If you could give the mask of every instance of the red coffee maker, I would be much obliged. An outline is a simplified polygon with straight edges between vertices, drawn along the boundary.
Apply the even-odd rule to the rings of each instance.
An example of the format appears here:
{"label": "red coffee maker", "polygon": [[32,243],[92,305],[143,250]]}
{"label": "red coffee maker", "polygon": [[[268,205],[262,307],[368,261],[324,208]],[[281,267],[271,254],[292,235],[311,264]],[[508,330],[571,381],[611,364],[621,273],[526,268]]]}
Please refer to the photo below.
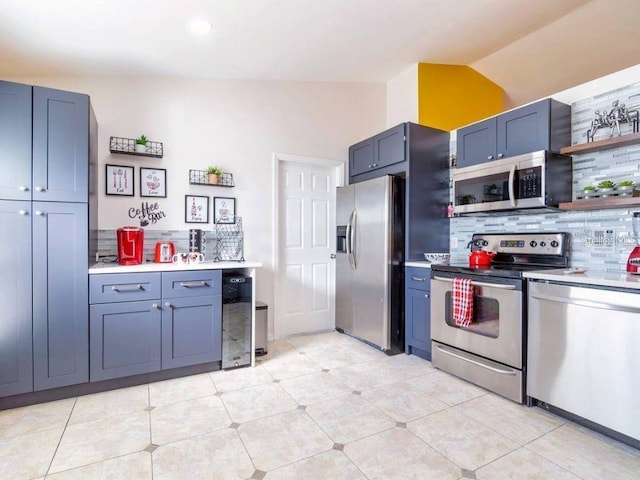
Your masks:
{"label": "red coffee maker", "polygon": [[634,212],[633,214],[632,221],[633,235],[636,245],[631,252],[628,258],[627,263],[626,271],[632,274],[640,274],[640,212]]}
{"label": "red coffee maker", "polygon": [[125,226],[117,229],[118,255],[118,260],[120,265],[137,265],[143,263],[144,230],[141,228],[133,226]]}

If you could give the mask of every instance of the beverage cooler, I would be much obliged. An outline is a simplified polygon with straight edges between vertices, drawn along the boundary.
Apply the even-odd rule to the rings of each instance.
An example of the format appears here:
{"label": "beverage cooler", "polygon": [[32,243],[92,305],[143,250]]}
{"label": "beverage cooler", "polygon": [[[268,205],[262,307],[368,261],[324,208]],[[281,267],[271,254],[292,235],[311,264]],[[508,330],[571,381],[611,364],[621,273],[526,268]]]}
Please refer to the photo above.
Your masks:
{"label": "beverage cooler", "polygon": [[251,364],[251,337],[252,311],[252,277],[231,270],[223,270],[222,283],[222,369],[241,367]]}

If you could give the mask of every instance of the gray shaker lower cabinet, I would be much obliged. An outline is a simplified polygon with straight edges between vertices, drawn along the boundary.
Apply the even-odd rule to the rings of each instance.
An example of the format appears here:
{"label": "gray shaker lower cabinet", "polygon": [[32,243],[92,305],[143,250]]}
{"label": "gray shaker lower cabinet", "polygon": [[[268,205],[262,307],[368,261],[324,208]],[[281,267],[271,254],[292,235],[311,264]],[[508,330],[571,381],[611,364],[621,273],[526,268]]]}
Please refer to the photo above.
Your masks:
{"label": "gray shaker lower cabinet", "polygon": [[31,301],[32,295],[31,268],[31,202],[17,201],[0,201],[0,237],[3,241],[2,252],[0,256],[0,302],[2,306],[0,313],[0,397],[8,396],[33,391],[32,334],[32,310]]}
{"label": "gray shaker lower cabinet", "polygon": [[34,391],[85,383],[89,381],[88,334],[88,243],[87,239],[88,223],[88,205],[79,203],[33,202],[32,232],[33,236],[33,357]]}
{"label": "gray shaker lower cabinet", "polygon": [[90,306],[90,381],[98,381],[157,371],[161,370],[161,312],[158,298],[155,302],[149,300],[143,301],[97,304]]}

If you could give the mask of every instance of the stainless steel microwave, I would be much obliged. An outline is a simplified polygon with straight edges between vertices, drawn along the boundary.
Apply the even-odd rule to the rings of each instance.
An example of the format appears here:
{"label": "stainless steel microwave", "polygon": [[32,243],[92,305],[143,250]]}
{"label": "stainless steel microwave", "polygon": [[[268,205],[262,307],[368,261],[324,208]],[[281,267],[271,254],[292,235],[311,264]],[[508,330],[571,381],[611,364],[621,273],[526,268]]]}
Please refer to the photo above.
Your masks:
{"label": "stainless steel microwave", "polygon": [[533,213],[539,209],[557,208],[559,203],[572,201],[572,161],[571,157],[544,151],[530,153],[493,161],[454,170],[452,177],[455,214],[467,214],[519,210]]}

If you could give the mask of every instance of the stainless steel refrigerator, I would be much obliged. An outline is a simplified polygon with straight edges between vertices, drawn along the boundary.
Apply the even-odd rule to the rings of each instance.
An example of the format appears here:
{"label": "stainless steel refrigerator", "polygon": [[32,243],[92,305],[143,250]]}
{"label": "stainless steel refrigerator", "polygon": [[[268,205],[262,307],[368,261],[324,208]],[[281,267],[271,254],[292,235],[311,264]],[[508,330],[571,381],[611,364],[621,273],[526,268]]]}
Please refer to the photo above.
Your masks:
{"label": "stainless steel refrigerator", "polygon": [[389,353],[398,353],[404,351],[404,320],[402,271],[404,256],[404,181],[401,177],[386,176],[337,188],[336,320],[336,329],[356,337]]}

